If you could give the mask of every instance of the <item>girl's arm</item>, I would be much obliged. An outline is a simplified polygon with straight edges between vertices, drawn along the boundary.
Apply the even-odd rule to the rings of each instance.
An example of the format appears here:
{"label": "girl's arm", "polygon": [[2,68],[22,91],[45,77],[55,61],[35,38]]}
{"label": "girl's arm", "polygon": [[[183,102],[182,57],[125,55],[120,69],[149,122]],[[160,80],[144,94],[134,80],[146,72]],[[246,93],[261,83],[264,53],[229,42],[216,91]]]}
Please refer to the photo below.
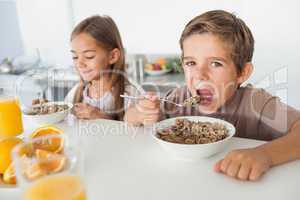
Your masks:
{"label": "girl's arm", "polygon": [[85,103],[78,103],[74,105],[74,107],[73,112],[76,117],[80,119],[100,119],[98,118],[107,119],[113,119],[113,116],[106,113],[102,111],[98,108]]}
{"label": "girl's arm", "polygon": [[98,118],[105,119],[114,119],[113,115],[110,115],[101,111],[100,109],[96,108],[95,107],[94,113],[93,111],[89,119],[100,119]]}

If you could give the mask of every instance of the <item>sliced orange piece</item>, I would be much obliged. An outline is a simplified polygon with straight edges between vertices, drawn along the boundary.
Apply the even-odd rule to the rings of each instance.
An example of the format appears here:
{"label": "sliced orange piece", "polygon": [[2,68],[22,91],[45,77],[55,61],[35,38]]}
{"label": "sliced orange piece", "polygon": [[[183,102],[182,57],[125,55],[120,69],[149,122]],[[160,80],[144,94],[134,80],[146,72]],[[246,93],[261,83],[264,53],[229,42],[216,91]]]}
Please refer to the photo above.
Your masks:
{"label": "sliced orange piece", "polygon": [[66,165],[67,160],[66,156],[58,154],[43,150],[37,149],[35,153],[36,153],[36,156],[41,168],[47,172],[45,173],[55,173],[61,171]]}
{"label": "sliced orange piece", "polygon": [[46,159],[54,155],[58,155],[60,154],[52,153],[52,152],[40,149],[37,149],[35,152],[35,154],[37,158],[37,159],[41,160],[39,159]]}
{"label": "sliced orange piece", "polygon": [[18,144],[22,142],[23,141],[19,138],[15,137],[11,137],[9,138],[8,138],[0,140],[0,174],[3,174],[9,166],[10,165],[12,160],[11,155],[11,150]]}
{"label": "sliced orange piece", "polygon": [[[61,152],[63,149],[63,144],[64,142],[62,138],[58,138],[53,137],[55,138],[50,138],[46,139],[39,143],[34,143],[34,147],[37,149],[40,149],[53,152],[56,153]],[[44,136],[55,135],[64,133],[62,132],[64,131],[54,126],[48,125],[50,126],[44,126],[39,128],[33,132],[30,136],[32,138],[36,138]]]}
{"label": "sliced orange piece", "polygon": [[35,164],[31,164],[27,166],[24,172],[25,176],[30,180],[34,180],[42,176],[46,175],[46,173],[42,168],[40,164],[41,163],[33,163]]}
{"label": "sliced orange piece", "polygon": [[3,175],[3,181],[8,184],[16,184],[16,180],[15,171],[13,165],[13,163],[11,163]]}
{"label": "sliced orange piece", "polygon": [[42,170],[43,169],[39,166],[41,165],[37,162],[33,163],[31,161],[32,158],[30,158],[25,155],[24,154],[21,158],[21,166],[20,166],[22,170],[23,175],[30,180],[33,180],[47,174]]}

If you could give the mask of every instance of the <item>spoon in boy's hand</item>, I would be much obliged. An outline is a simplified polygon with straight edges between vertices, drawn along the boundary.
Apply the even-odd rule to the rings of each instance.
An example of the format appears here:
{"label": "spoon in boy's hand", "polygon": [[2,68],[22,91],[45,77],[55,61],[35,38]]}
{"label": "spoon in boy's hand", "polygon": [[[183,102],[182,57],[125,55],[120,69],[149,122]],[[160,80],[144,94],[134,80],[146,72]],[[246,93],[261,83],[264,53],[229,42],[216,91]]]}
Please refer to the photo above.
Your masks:
{"label": "spoon in boy's hand", "polygon": [[198,95],[194,96],[188,98],[184,100],[183,105],[184,106],[195,106],[199,104],[200,104],[203,99],[204,98],[200,98],[202,97]]}
{"label": "spoon in boy's hand", "polygon": [[[185,100],[183,104],[179,104],[174,102],[173,101],[162,98],[158,98],[159,101],[161,101],[172,104],[179,107],[191,106],[195,106],[200,103],[201,99],[200,96],[193,96],[195,97],[191,97]],[[119,96],[123,98],[134,99],[147,99],[147,97],[143,96],[138,96],[140,97],[125,95],[121,95]]]}
{"label": "spoon in boy's hand", "polygon": [[[119,95],[123,98],[134,99],[141,99],[139,100],[145,99],[149,99],[145,96],[138,96],[140,97],[125,95]],[[183,106],[182,104],[178,104],[172,101],[162,98],[158,97],[158,100],[161,101],[165,102],[170,103],[179,107],[183,107]]]}

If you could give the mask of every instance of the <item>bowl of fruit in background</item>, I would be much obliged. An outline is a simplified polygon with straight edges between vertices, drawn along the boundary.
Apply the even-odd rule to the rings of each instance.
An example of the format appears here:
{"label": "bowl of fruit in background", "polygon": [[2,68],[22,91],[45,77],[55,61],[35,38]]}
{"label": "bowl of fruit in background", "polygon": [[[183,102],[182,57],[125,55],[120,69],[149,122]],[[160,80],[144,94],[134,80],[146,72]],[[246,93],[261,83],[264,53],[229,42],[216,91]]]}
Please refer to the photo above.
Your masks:
{"label": "bowl of fruit in background", "polygon": [[165,74],[172,71],[174,69],[175,65],[180,65],[179,62],[180,62],[178,58],[174,57],[168,57],[170,58],[164,57],[158,57],[160,58],[153,59],[153,62],[149,62],[144,66],[144,70],[147,75],[156,76]]}

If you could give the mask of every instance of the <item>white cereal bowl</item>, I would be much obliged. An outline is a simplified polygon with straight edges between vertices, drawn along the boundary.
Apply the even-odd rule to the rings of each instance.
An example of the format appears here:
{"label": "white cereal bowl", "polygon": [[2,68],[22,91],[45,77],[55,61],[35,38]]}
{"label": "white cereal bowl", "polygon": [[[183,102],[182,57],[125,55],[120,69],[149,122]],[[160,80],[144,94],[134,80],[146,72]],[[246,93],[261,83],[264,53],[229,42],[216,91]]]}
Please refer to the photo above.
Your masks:
{"label": "white cereal bowl", "polygon": [[[196,116],[181,116],[183,117],[170,118],[157,123],[153,130],[152,135],[157,143],[171,156],[175,159],[179,160],[190,161],[197,161],[214,155],[224,150],[228,145],[231,139],[235,133],[235,127],[230,123],[226,121],[220,119],[208,117]],[[187,119],[191,121],[211,122],[213,123],[215,122],[223,124],[228,130],[228,136],[224,139],[216,142],[205,144],[182,144],[169,142],[158,138],[156,134],[156,130],[163,129],[175,124],[176,119]]]}
{"label": "white cereal bowl", "polygon": [[[54,102],[49,102],[42,105],[50,105],[54,104],[59,105],[68,105],[69,108],[65,110],[48,114],[40,114],[34,115],[26,114],[26,110],[24,111],[23,112],[24,117],[28,122],[33,123],[37,125],[45,125],[54,124],[64,120],[70,112],[73,106],[73,104],[64,102],[62,101],[58,101]],[[31,108],[39,106],[40,105],[33,105]],[[28,108],[29,110],[31,109],[29,108]]]}

